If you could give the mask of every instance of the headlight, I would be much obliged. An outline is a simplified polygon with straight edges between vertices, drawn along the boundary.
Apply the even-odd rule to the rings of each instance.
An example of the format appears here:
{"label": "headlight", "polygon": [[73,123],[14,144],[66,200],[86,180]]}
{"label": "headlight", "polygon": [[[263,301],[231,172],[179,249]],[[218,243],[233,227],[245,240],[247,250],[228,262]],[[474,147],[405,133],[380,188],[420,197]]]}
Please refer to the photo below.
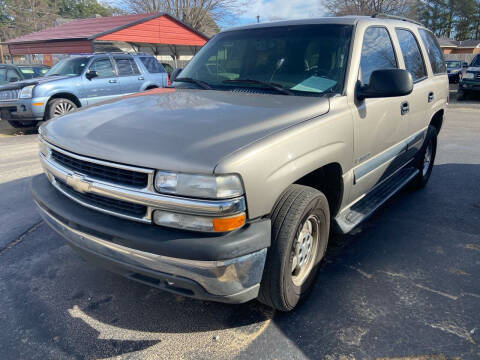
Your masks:
{"label": "headlight", "polygon": [[470,72],[466,72],[463,77],[463,79],[473,79],[474,77],[474,73]]}
{"label": "headlight", "polygon": [[39,139],[39,143],[38,144],[40,153],[47,158],[49,158],[51,154],[51,152],[50,148],[46,145],[47,144]]}
{"label": "headlight", "polygon": [[33,94],[33,90],[35,86],[36,85],[31,85],[25,87],[20,91],[19,98],[25,99],[32,98]]}
{"label": "headlight", "polygon": [[239,176],[235,175],[221,175],[217,176],[209,175],[195,175],[162,171],[158,171],[155,178],[155,189],[161,193],[200,198],[215,199],[223,199],[237,197],[244,194],[242,183]]}

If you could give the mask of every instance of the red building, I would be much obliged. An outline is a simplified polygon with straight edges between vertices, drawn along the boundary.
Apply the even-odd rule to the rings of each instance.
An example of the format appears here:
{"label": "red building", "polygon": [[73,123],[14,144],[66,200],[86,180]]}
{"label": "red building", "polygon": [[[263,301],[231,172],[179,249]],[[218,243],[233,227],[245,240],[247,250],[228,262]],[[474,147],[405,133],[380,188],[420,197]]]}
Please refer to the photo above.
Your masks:
{"label": "red building", "polygon": [[98,51],[144,51],[172,59],[178,59],[182,56],[191,56],[208,41],[208,37],[190,27],[184,23],[167,14],[137,14],[129,15],[73,20],[58,26],[6,41],[11,56],[36,55],[41,55],[46,60],[54,55],[90,53]]}

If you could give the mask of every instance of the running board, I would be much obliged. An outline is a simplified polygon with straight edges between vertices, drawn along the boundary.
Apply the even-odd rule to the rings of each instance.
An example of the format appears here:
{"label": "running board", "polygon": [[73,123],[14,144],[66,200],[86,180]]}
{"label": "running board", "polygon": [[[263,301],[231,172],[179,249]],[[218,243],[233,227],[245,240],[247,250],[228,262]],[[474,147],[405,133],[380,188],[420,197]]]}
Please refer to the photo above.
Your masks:
{"label": "running board", "polygon": [[367,218],[390,198],[398,192],[414,178],[420,171],[416,168],[408,167],[399,171],[394,175],[375,187],[360,200],[338,214],[334,220],[340,233],[348,233],[359,224]]}

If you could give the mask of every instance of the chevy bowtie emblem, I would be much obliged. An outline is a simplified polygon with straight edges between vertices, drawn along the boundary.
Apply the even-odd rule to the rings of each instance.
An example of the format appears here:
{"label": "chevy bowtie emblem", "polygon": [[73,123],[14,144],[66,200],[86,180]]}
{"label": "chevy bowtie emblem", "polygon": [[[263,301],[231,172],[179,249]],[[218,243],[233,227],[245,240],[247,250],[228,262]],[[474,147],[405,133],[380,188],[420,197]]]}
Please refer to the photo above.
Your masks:
{"label": "chevy bowtie emblem", "polygon": [[85,193],[89,192],[91,184],[89,181],[85,180],[84,176],[79,174],[75,174],[67,175],[66,181],[69,186],[70,186],[76,191],[81,193]]}

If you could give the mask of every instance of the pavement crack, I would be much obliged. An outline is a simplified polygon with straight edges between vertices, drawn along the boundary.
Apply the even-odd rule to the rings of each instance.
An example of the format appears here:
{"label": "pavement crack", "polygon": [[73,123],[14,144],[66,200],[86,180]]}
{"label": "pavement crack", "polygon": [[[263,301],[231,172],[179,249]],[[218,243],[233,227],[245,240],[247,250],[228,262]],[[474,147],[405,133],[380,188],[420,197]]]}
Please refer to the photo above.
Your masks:
{"label": "pavement crack", "polygon": [[453,300],[458,300],[459,296],[452,295],[444,292],[433,289],[430,288],[422,285],[421,284],[413,283],[413,285],[419,288],[436,294],[450,299]]}
{"label": "pavement crack", "polygon": [[0,249],[0,255],[2,255],[8,251],[11,248],[15,246],[21,242],[26,236],[37,229],[43,222],[44,221],[39,221],[39,222],[33,225],[14,240],[10,242],[4,247]]}
{"label": "pavement crack", "polygon": [[470,335],[468,331],[450,323],[441,323],[439,324],[427,324],[431,327],[457,336],[464,339],[473,344],[475,344],[475,342]]}

